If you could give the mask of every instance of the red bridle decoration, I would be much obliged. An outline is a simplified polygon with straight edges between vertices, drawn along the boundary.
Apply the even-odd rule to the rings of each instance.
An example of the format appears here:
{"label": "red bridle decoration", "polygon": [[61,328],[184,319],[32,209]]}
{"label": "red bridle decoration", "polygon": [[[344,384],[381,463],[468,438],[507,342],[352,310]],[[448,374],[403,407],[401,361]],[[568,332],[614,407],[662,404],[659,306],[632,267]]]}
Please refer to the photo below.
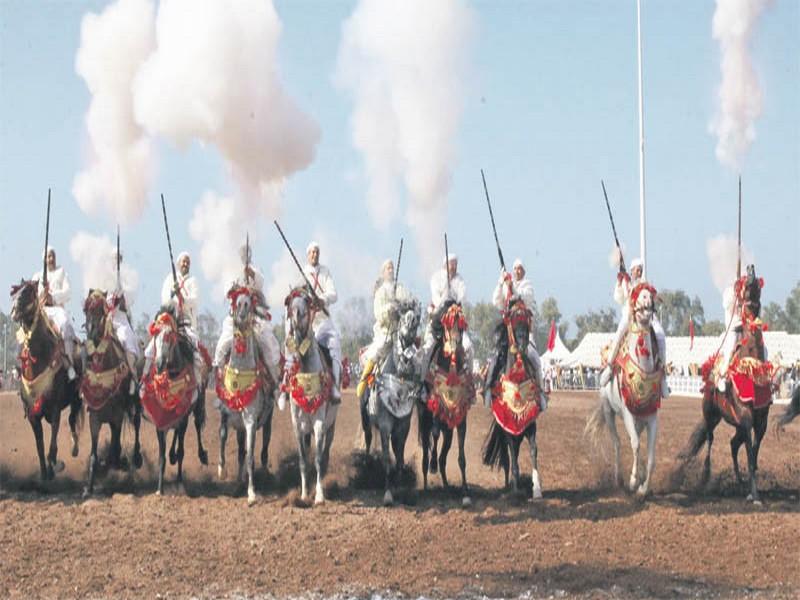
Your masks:
{"label": "red bridle decoration", "polygon": [[635,286],[630,295],[630,310],[635,311],[636,306],[640,293],[646,290],[650,292],[653,302],[654,308],[657,296],[657,290],[647,282],[641,282]]}
{"label": "red bridle decoration", "polygon": [[460,332],[467,330],[467,322],[464,316],[462,308],[457,304],[454,303],[450,306],[442,317],[440,322],[446,329],[450,330],[457,326]]}
{"label": "red bridle decoration", "polygon": [[164,329],[168,330],[165,335],[166,341],[171,343],[174,342],[177,336],[177,324],[174,318],[168,312],[161,312],[149,326],[149,333],[151,337],[155,337],[160,334]]}

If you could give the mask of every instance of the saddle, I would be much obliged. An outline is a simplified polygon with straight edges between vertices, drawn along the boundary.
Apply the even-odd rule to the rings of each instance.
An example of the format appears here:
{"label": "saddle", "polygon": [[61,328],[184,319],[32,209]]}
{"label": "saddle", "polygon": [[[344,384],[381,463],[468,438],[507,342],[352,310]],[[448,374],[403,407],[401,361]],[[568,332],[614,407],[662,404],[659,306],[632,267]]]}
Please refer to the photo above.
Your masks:
{"label": "saddle", "polygon": [[[616,357],[613,367],[616,374],[620,392],[629,411],[637,417],[644,417],[654,414],[661,406],[661,383],[663,375],[663,367],[657,354],[657,345],[652,327],[649,331],[656,368],[652,373],[646,373],[633,358],[630,354],[628,337],[636,333],[635,328],[631,327],[626,334]],[[641,333],[637,345],[637,352],[649,352],[644,345]]]}

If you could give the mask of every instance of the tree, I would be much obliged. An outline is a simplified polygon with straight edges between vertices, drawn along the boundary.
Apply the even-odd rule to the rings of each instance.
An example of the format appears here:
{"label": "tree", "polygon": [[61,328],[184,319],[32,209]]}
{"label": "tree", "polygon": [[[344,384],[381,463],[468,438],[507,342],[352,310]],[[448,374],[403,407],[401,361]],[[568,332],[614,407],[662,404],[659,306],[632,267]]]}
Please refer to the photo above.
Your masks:
{"label": "tree", "polygon": [[720,335],[725,331],[726,327],[724,323],[721,320],[715,319],[714,320],[706,321],[699,330],[696,331],[696,335],[712,336],[716,336]]}
{"label": "tree", "polygon": [[788,331],[791,325],[787,315],[783,308],[777,302],[771,302],[762,309],[761,316],[762,320],[768,324],[771,330],[780,331]]}
{"label": "tree", "polygon": [[615,332],[618,324],[616,316],[616,310],[612,307],[607,308],[602,308],[598,311],[591,310],[584,314],[575,317],[575,324],[578,330],[576,337],[573,341],[573,347],[577,345],[586,333],[595,332]]}
{"label": "tree", "polygon": [[345,301],[342,306],[335,314],[335,320],[340,334],[342,355],[343,357],[347,356],[352,363],[356,363],[360,349],[371,342],[373,319],[371,302],[365,297],[353,297]]}
{"label": "tree", "polygon": [[793,334],[800,333],[800,280],[790,292],[785,305],[785,311],[787,319],[787,332]]}
{"label": "tree", "polygon": [[468,333],[473,345],[475,358],[482,364],[486,361],[495,347],[496,342],[495,335],[495,329],[500,320],[500,314],[496,307],[490,302],[479,302],[475,304],[466,303],[464,307],[465,316],[468,326]]}
{"label": "tree", "polygon": [[694,322],[696,327],[701,329],[705,321],[704,310],[701,300],[696,296],[690,300],[689,296],[682,290],[663,290],[658,293],[657,314],[667,336],[684,336],[689,335],[689,323],[690,317]]}
{"label": "tree", "polygon": [[197,335],[202,344],[213,354],[215,348],[221,332],[221,324],[213,314],[207,309],[197,317]]}
{"label": "tree", "polygon": [[542,302],[541,306],[540,315],[537,315],[536,328],[536,340],[537,348],[541,354],[547,350],[546,346],[549,336],[551,323],[555,322],[562,340],[565,338],[569,323],[560,323],[562,315],[558,307],[556,299],[552,297],[548,297]]}

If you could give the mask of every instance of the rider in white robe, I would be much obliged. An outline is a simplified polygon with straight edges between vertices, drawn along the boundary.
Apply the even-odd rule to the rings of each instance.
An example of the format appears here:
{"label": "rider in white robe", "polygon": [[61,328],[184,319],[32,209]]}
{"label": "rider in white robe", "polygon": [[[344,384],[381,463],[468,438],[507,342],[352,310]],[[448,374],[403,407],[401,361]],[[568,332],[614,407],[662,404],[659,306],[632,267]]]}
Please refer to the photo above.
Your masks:
{"label": "rider in white robe", "polygon": [[[430,281],[431,301],[428,311],[432,317],[446,300],[452,300],[462,305],[466,302],[466,285],[458,270],[458,257],[454,254],[450,254],[447,269],[445,267],[434,273]],[[424,365],[430,365],[431,355],[435,342],[429,318],[425,333],[423,345],[423,355],[425,359]],[[469,335],[466,330],[462,336],[462,341],[467,369],[471,373],[473,368],[474,350]],[[448,284],[448,270],[450,275]]]}
{"label": "rider in white robe", "polygon": [[[610,379],[612,372],[611,368],[617,355],[624,336],[627,331],[630,320],[630,311],[629,300],[631,292],[638,284],[646,281],[643,275],[644,264],[642,260],[638,258],[631,261],[631,274],[629,278],[626,272],[621,271],[618,275],[614,291],[614,300],[621,305],[621,317],[615,337],[608,354],[608,364],[601,375],[600,386],[604,387]],[[654,312],[651,323],[655,335],[662,366],[666,366],[667,362],[666,350],[665,333],[656,313]],[[666,380],[666,373],[661,381],[661,392],[663,398],[667,398],[670,393]]]}
{"label": "rider in white robe", "polygon": [[[240,251],[243,267],[242,273],[234,279],[228,289],[231,290],[237,287],[248,287],[253,293],[253,303],[256,316],[254,326],[254,332],[266,365],[276,385],[280,383],[279,365],[280,357],[280,345],[274,334],[268,308],[265,302],[263,293],[264,279],[262,273],[251,263],[252,251],[248,246],[243,246]],[[218,367],[224,363],[226,355],[230,350],[234,336],[234,326],[232,312],[235,307],[231,305],[229,313],[223,321],[221,333],[216,348],[214,356],[214,365]],[[226,295],[226,303],[229,301]]]}
{"label": "rider in white robe", "polygon": [[[189,253],[184,251],[179,254],[176,263],[176,270],[177,282],[173,282],[173,272],[168,273],[163,282],[161,294],[161,302],[163,306],[173,306],[182,317],[188,321],[193,333],[196,331],[199,296],[199,288],[196,278],[190,274],[191,260]],[[180,301],[177,297],[180,293]]]}
{"label": "rider in white robe", "polygon": [[375,320],[373,327],[373,340],[364,352],[365,365],[355,393],[359,398],[364,392],[368,377],[373,371],[376,365],[381,362],[390,349],[392,330],[397,326],[398,316],[398,302],[411,300],[411,294],[399,282],[395,287],[394,276],[394,266],[392,260],[388,259],[383,264],[381,270],[381,277],[375,290],[373,302],[373,313]]}
{"label": "rider in white robe", "polygon": [[41,270],[34,274],[32,279],[39,282],[39,297],[46,296],[43,309],[49,319],[55,326],[62,337],[64,346],[65,360],[68,378],[72,380],[77,376],[73,364],[73,358],[75,335],[71,318],[65,306],[69,302],[71,293],[69,279],[63,267],[56,264],[56,253],[52,247],[47,247],[46,258],[48,283],[46,291],[43,286],[43,274]]}
{"label": "rider in white robe", "polygon": [[[512,297],[518,297],[522,299],[528,309],[532,311],[535,304],[534,292],[532,282],[525,277],[526,271],[522,262],[518,257],[513,264],[513,275],[507,273],[502,267],[500,277],[493,293],[493,302],[498,310],[503,311],[507,310],[507,300]],[[547,400],[544,390],[541,363],[535,341],[535,314],[531,320],[531,326],[527,351],[527,355],[533,365],[540,391],[540,404],[542,412],[547,409]],[[487,389],[486,393],[491,395],[491,390]]]}

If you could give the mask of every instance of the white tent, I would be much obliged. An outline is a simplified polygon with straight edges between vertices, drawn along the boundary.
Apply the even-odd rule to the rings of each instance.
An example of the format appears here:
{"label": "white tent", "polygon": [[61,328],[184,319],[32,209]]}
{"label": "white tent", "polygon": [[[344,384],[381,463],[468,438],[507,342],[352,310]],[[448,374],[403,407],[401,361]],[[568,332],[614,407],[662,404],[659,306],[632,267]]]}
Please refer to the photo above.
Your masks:
{"label": "white tent", "polygon": [[585,334],[583,338],[579,344],[566,360],[562,364],[569,367],[580,366],[600,368],[601,350],[605,345],[610,344],[614,337],[614,333],[600,333],[594,332]]}
{"label": "white tent", "polygon": [[549,365],[551,361],[558,363],[567,360],[570,356],[570,352],[562,340],[559,332],[556,330],[556,337],[554,347],[552,351],[547,351],[540,356],[543,367]]}

